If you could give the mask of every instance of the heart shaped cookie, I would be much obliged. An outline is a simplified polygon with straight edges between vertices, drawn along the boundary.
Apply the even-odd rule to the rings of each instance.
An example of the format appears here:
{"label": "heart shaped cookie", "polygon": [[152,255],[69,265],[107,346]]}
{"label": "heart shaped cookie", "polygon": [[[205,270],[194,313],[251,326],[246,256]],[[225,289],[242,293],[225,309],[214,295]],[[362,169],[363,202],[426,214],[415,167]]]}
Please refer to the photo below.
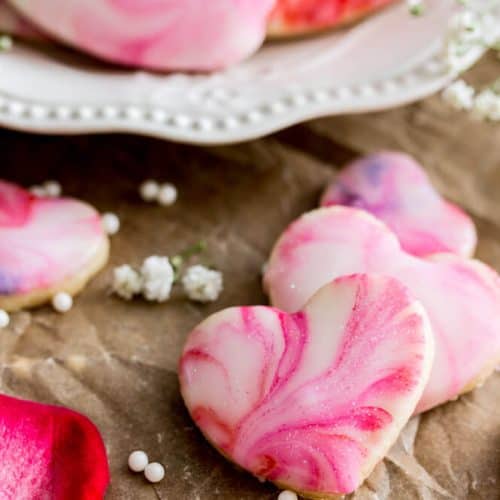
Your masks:
{"label": "heart shaped cookie", "polygon": [[202,71],[219,69],[239,61],[249,55],[261,45],[265,37],[267,17],[275,0],[212,0],[202,3],[198,0],[54,0],[43,2],[36,0],[10,0],[11,4],[36,25],[66,43],[106,60],[123,64],[159,70],[195,70]]}
{"label": "heart shaped cookie", "polygon": [[401,283],[396,280],[376,275],[352,275],[329,283],[314,295],[300,312],[290,314],[265,306],[231,308],[213,315],[196,327],[188,337],[179,366],[181,392],[190,414],[207,439],[225,456],[258,477],[300,492],[306,497],[329,498],[354,491],[386,453],[413,412],[428,377],[433,356],[433,340],[426,314]]}
{"label": "heart shaped cookie", "polygon": [[340,276],[353,273],[377,272],[397,278],[409,288],[413,296],[422,303],[429,316],[436,343],[435,359],[432,374],[416,411],[423,411],[454,398],[483,381],[500,361],[500,281],[497,273],[477,260],[467,259],[450,254],[438,254],[424,259],[415,257],[402,250],[396,237],[385,225],[364,211],[345,207],[330,207],[316,210],[306,214],[290,225],[278,241],[272,253],[264,278],[264,284],[274,305],[286,311],[295,312],[324,284]]}
{"label": "heart shaped cookie", "polygon": [[2,465],[0,469],[0,498],[7,500],[32,500],[36,499],[65,500],[94,500],[103,498],[109,482],[109,472],[105,448],[98,430],[86,417],[68,409],[31,402],[0,395],[0,461]]}
{"label": "heart shaped cookie", "polygon": [[351,23],[384,6],[395,0],[278,0],[270,16],[268,31],[271,36],[280,37],[294,35],[301,35]]}
{"label": "heart shaped cookie", "polygon": [[11,311],[44,303],[60,290],[75,294],[84,287],[87,281],[106,264],[109,250],[109,241],[102,227],[100,215],[89,205],[73,199],[40,198],[13,184],[0,181],[0,308]]}
{"label": "heart shaped cookie", "polygon": [[474,224],[470,218],[457,206],[444,200],[433,187],[428,177],[420,165],[408,155],[394,152],[382,152],[359,159],[342,170],[335,181],[325,192],[321,201],[321,206],[340,205],[349,206],[366,210],[387,224],[399,239],[403,249],[412,254],[422,256],[440,252],[449,252],[468,257],[474,253],[477,241],[477,236]]}

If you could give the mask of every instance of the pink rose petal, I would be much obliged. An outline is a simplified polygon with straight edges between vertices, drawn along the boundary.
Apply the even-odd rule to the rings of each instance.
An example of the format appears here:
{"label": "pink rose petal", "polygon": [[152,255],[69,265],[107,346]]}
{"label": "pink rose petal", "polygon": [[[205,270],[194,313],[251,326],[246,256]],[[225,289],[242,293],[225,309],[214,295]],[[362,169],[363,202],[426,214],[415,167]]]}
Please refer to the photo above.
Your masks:
{"label": "pink rose petal", "polygon": [[98,430],[87,418],[80,414],[61,407],[45,405],[0,395],[0,497],[4,500],[93,500],[102,499],[109,483],[109,472],[105,448]]}

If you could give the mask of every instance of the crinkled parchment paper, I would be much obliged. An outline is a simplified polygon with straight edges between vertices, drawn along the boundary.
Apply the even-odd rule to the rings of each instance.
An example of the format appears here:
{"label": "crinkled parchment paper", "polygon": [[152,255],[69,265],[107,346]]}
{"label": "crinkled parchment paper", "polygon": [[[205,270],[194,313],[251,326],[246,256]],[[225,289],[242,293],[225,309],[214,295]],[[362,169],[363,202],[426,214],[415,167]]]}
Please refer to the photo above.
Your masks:
{"label": "crinkled parchment paper", "polygon": [[[110,264],[75,301],[74,309],[62,316],[47,308],[13,314],[11,326],[0,334],[1,387],[4,392],[41,401],[66,405],[87,414],[99,426],[107,446],[112,472],[112,483],[107,498],[119,500],[274,499],[278,491],[273,486],[261,483],[224,460],[202,438],[189,419],[179,394],[175,367],[187,332],[208,314],[229,305],[265,303],[260,284],[260,270],[273,243],[286,224],[302,212],[314,207],[321,189],[342,162],[360,153],[388,147],[409,151],[426,163],[429,173],[440,190],[471,213],[478,224],[481,240],[478,255],[500,270],[500,127],[480,124],[447,110],[436,97],[416,105],[373,115],[325,119],[289,130],[270,138],[239,146],[202,149],[129,136],[59,137],[28,136],[12,132],[0,132],[1,176],[28,186],[53,177],[62,183],[65,193],[86,199],[102,210],[119,214],[123,229],[113,238]],[[480,389],[411,421],[392,450],[355,495],[355,500],[470,499],[494,500],[500,498],[500,373],[495,373]],[[138,264],[151,253],[171,255],[204,238],[209,248],[199,259],[224,271],[226,288],[218,303],[197,306],[178,293],[167,304],[151,304],[138,300],[127,303],[108,294],[112,267],[124,263]],[[176,183],[180,196],[177,204],[167,209],[142,202],[137,195],[137,185],[147,176]],[[126,461],[130,450],[144,448],[152,459],[166,465],[166,480],[154,486],[127,470]],[[491,59],[478,68],[471,77],[479,79],[496,67]]]}

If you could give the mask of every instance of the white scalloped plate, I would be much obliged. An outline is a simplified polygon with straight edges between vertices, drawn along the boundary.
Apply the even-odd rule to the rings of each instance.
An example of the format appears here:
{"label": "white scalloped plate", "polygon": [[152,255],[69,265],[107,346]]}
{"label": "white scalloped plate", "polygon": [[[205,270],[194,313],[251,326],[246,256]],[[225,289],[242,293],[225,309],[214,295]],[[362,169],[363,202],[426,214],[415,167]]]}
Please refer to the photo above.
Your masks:
{"label": "white scalloped plate", "polygon": [[[122,131],[161,137],[178,141],[203,144],[231,143],[258,137],[308,119],[322,116],[384,109],[420,99],[441,89],[453,78],[441,56],[446,24],[453,11],[454,0],[431,1],[426,15],[419,18],[409,16],[405,2],[388,9],[349,29],[307,39],[269,44],[247,61],[225,71],[209,75],[159,74],[122,70],[94,63],[71,53],[54,53],[39,47],[16,44],[13,50],[0,55],[0,125],[34,132],[71,133]],[[470,65],[481,56],[480,50],[468,55]]]}

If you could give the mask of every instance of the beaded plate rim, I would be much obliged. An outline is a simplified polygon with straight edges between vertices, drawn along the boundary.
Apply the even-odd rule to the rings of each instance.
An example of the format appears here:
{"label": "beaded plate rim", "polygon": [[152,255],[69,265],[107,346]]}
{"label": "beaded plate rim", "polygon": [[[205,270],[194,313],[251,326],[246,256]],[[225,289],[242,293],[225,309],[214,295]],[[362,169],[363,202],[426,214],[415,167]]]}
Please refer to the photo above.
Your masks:
{"label": "beaded plate rim", "polygon": [[[443,88],[456,76],[448,67],[442,55],[442,43],[435,43],[420,60],[385,78],[339,86],[335,81],[330,81],[321,86],[298,85],[292,90],[286,88],[270,101],[263,92],[243,111],[229,105],[221,105],[215,114],[201,107],[191,106],[186,112],[172,109],[158,103],[136,104],[125,102],[118,104],[96,104],[77,99],[73,102],[48,102],[43,99],[26,98],[16,93],[15,89],[5,87],[0,74],[0,126],[37,133],[71,134],[120,132],[152,136],[180,142],[204,145],[229,144],[257,138],[311,119],[342,114],[350,114],[382,110],[413,102],[433,94]],[[471,66],[484,54],[481,48],[473,48],[464,58],[464,66]],[[29,57],[29,48],[13,53],[14,58]],[[224,93],[223,81],[219,90]]]}

